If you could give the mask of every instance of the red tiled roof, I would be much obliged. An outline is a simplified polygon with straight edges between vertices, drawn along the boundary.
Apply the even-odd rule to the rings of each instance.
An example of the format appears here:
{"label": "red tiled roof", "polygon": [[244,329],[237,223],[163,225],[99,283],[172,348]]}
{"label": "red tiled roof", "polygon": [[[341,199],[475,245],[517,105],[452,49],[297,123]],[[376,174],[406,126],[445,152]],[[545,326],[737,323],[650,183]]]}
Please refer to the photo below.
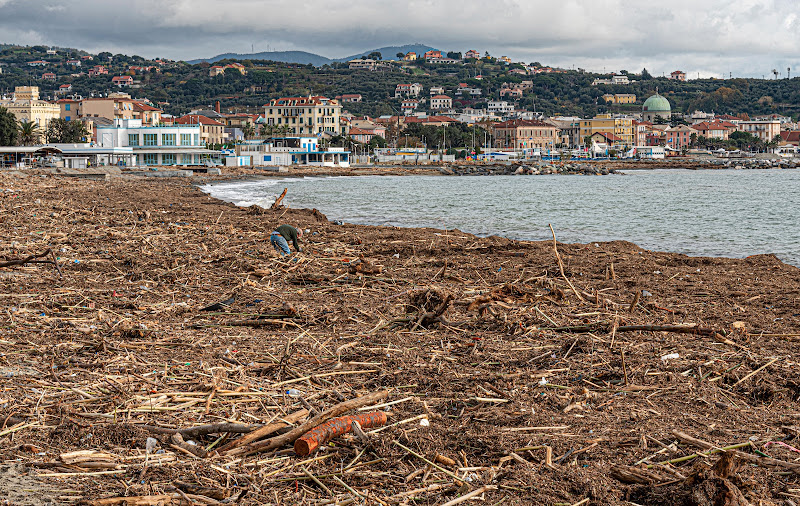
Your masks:
{"label": "red tiled roof", "polygon": [[329,101],[329,99],[323,96],[314,96],[312,97],[284,97],[272,100],[265,106],[294,106],[317,105],[321,104],[324,101]]}
{"label": "red tiled roof", "polygon": [[784,141],[790,143],[796,143],[794,144],[800,143],[800,131],[781,131],[780,134],[783,140]]}
{"label": "red tiled roof", "polygon": [[436,95],[431,98],[432,100],[435,99],[451,99],[451,97],[444,95]]}
{"label": "red tiled roof", "polygon": [[160,109],[150,106],[142,102],[134,101],[133,103],[135,112],[136,111],[160,111]]}
{"label": "red tiled roof", "polygon": [[371,131],[364,130],[357,127],[351,127],[349,131],[350,136],[351,135],[375,135],[375,133]]}
{"label": "red tiled roof", "polygon": [[176,119],[174,122],[178,124],[198,124],[214,126],[224,126],[224,124],[212,119],[205,116],[199,115],[186,115]]}
{"label": "red tiled roof", "polygon": [[612,133],[606,132],[597,132],[596,134],[603,136],[606,140],[611,141],[620,141],[623,140]]}
{"label": "red tiled roof", "polygon": [[507,128],[530,127],[547,127],[554,128],[553,126],[546,123],[540,121],[530,120],[515,119],[500,123],[495,124],[493,128]]}

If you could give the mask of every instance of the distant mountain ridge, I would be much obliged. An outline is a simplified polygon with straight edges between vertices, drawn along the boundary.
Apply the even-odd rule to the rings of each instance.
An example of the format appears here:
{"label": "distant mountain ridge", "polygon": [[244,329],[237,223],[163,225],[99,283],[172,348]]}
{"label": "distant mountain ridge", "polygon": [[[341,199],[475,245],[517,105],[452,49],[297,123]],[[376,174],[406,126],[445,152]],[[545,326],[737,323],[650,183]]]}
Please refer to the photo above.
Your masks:
{"label": "distant mountain ridge", "polygon": [[384,59],[395,59],[397,52],[407,53],[412,51],[421,54],[435,48],[423,44],[418,43],[400,46],[389,46],[365,51],[343,58],[332,59],[316,54],[303,51],[276,51],[253,53],[249,54],[229,53],[222,54],[209,58],[198,59],[187,61],[190,65],[204,62],[213,63],[225,59],[248,60],[265,60],[306,65],[310,64],[318,67],[337,62],[344,62],[368,55],[373,52],[380,52]]}

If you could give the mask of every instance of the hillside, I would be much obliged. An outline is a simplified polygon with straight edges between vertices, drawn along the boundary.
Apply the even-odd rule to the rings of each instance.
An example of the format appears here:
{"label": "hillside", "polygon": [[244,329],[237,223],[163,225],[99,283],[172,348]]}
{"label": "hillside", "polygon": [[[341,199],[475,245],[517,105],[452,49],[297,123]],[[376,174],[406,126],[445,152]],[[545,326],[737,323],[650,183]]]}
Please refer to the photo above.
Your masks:
{"label": "hillside", "polygon": [[199,59],[188,61],[189,64],[197,64],[205,62],[210,63],[215,63],[221,60],[229,59],[240,60],[263,60],[288,63],[294,63],[306,65],[310,64],[318,67],[323,65],[332,63],[334,60],[312,53],[301,51],[272,51],[270,52],[264,52],[248,54],[227,53],[218,55],[207,59]]}
{"label": "hillside", "polygon": [[[147,59],[119,54],[101,53],[77,66],[68,64],[68,60],[90,56],[76,50],[59,51],[58,55],[48,55],[44,46],[11,46],[0,50],[3,72],[0,76],[0,90],[13,90],[15,86],[37,85],[43,98],[57,98],[58,87],[67,83],[73,87],[69,93],[89,97],[120,91],[110,82],[115,75],[132,75],[134,86],[122,90],[137,98],[149,98],[171,114],[184,114],[194,108],[211,108],[217,100],[225,112],[259,112],[270,99],[282,96],[362,94],[363,102],[347,104],[347,109],[357,115],[397,114],[402,102],[393,96],[398,83],[420,83],[425,97],[432,86],[441,86],[453,98],[455,107],[486,108],[488,100],[497,100],[503,87],[530,80],[530,86],[519,99],[508,99],[516,108],[540,112],[546,115],[591,117],[602,112],[633,113],[641,111],[642,102],[657,90],[669,100],[673,111],[688,113],[697,110],[719,113],[756,115],[781,114],[797,118],[800,113],[800,79],[707,79],[682,82],[651,76],[645,72],[629,75],[634,82],[628,85],[592,85],[598,74],[575,71],[521,75],[513,73],[524,68],[518,64],[507,65],[492,58],[483,58],[460,65],[436,65],[421,61],[393,63],[382,73],[349,69],[347,64],[331,60],[319,67],[319,62],[308,59],[292,63],[276,62],[272,53],[245,55],[218,55],[220,64],[241,61],[247,74],[231,71],[211,77],[208,62],[192,63]],[[636,94],[636,104],[608,106],[601,97],[607,94]],[[481,90],[480,96],[472,99],[455,96],[460,82]],[[414,45],[379,49],[387,60],[405,49],[413,50]],[[109,74],[89,76],[87,71],[101,62]],[[29,66],[28,61],[46,60],[47,66]],[[44,73],[56,74],[54,80],[43,80]],[[321,57],[304,52],[307,58]],[[421,51],[427,46],[415,47]]]}
{"label": "hillside", "polygon": [[389,46],[376,49],[370,50],[343,58],[337,59],[334,61],[342,62],[346,62],[350,60],[366,56],[373,52],[377,52],[381,53],[383,59],[387,60],[396,58],[396,54],[400,52],[404,53],[414,52],[419,55],[436,48],[416,42],[415,44],[399,46]]}

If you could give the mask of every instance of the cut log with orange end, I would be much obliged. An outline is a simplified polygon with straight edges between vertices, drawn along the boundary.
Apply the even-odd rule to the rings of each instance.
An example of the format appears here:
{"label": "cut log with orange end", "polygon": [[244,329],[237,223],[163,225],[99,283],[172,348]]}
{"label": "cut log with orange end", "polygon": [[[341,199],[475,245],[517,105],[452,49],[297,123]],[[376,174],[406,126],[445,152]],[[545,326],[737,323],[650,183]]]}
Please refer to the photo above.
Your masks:
{"label": "cut log with orange end", "polygon": [[351,423],[356,420],[362,428],[370,428],[382,426],[387,422],[387,413],[380,411],[371,413],[339,417],[322,424],[311,430],[295,441],[294,446],[295,453],[300,456],[307,456],[326,443],[335,437],[351,432]]}

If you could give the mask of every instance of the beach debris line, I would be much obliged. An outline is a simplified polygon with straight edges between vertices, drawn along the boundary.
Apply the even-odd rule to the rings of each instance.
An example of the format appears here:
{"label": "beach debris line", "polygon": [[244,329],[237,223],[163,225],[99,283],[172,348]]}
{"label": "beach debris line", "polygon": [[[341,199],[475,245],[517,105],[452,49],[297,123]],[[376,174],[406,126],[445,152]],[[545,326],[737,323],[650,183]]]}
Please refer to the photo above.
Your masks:
{"label": "beach debris line", "polygon": [[[247,210],[212,200],[184,182],[128,180],[74,183],[67,194],[49,178],[17,178],[0,173],[0,181],[15,188],[19,198],[1,200],[0,259],[20,259],[53,248],[64,273],[57,283],[34,264],[0,268],[0,498],[11,481],[48,499],[104,504],[359,504],[445,503],[638,504],[650,506],[701,493],[713,498],[726,489],[713,467],[725,450],[736,458],[726,478],[753,505],[761,499],[779,504],[797,490],[799,370],[795,359],[800,311],[794,301],[800,288],[797,270],[766,254],[745,259],[703,258],[648,251],[623,241],[583,244],[514,241],[499,237],[478,237],[457,231],[333,225],[311,210],[267,209],[255,220]],[[297,262],[286,262],[269,246],[269,232],[285,220],[314,230]],[[338,418],[336,432],[323,430],[316,449],[301,457],[293,448],[303,436]],[[386,412],[386,422],[373,427],[352,418]],[[699,446],[673,433],[676,428],[711,446]],[[380,273],[366,274],[362,262],[381,267]],[[231,305],[200,311],[234,296]],[[14,211],[20,204],[34,213]]]}

